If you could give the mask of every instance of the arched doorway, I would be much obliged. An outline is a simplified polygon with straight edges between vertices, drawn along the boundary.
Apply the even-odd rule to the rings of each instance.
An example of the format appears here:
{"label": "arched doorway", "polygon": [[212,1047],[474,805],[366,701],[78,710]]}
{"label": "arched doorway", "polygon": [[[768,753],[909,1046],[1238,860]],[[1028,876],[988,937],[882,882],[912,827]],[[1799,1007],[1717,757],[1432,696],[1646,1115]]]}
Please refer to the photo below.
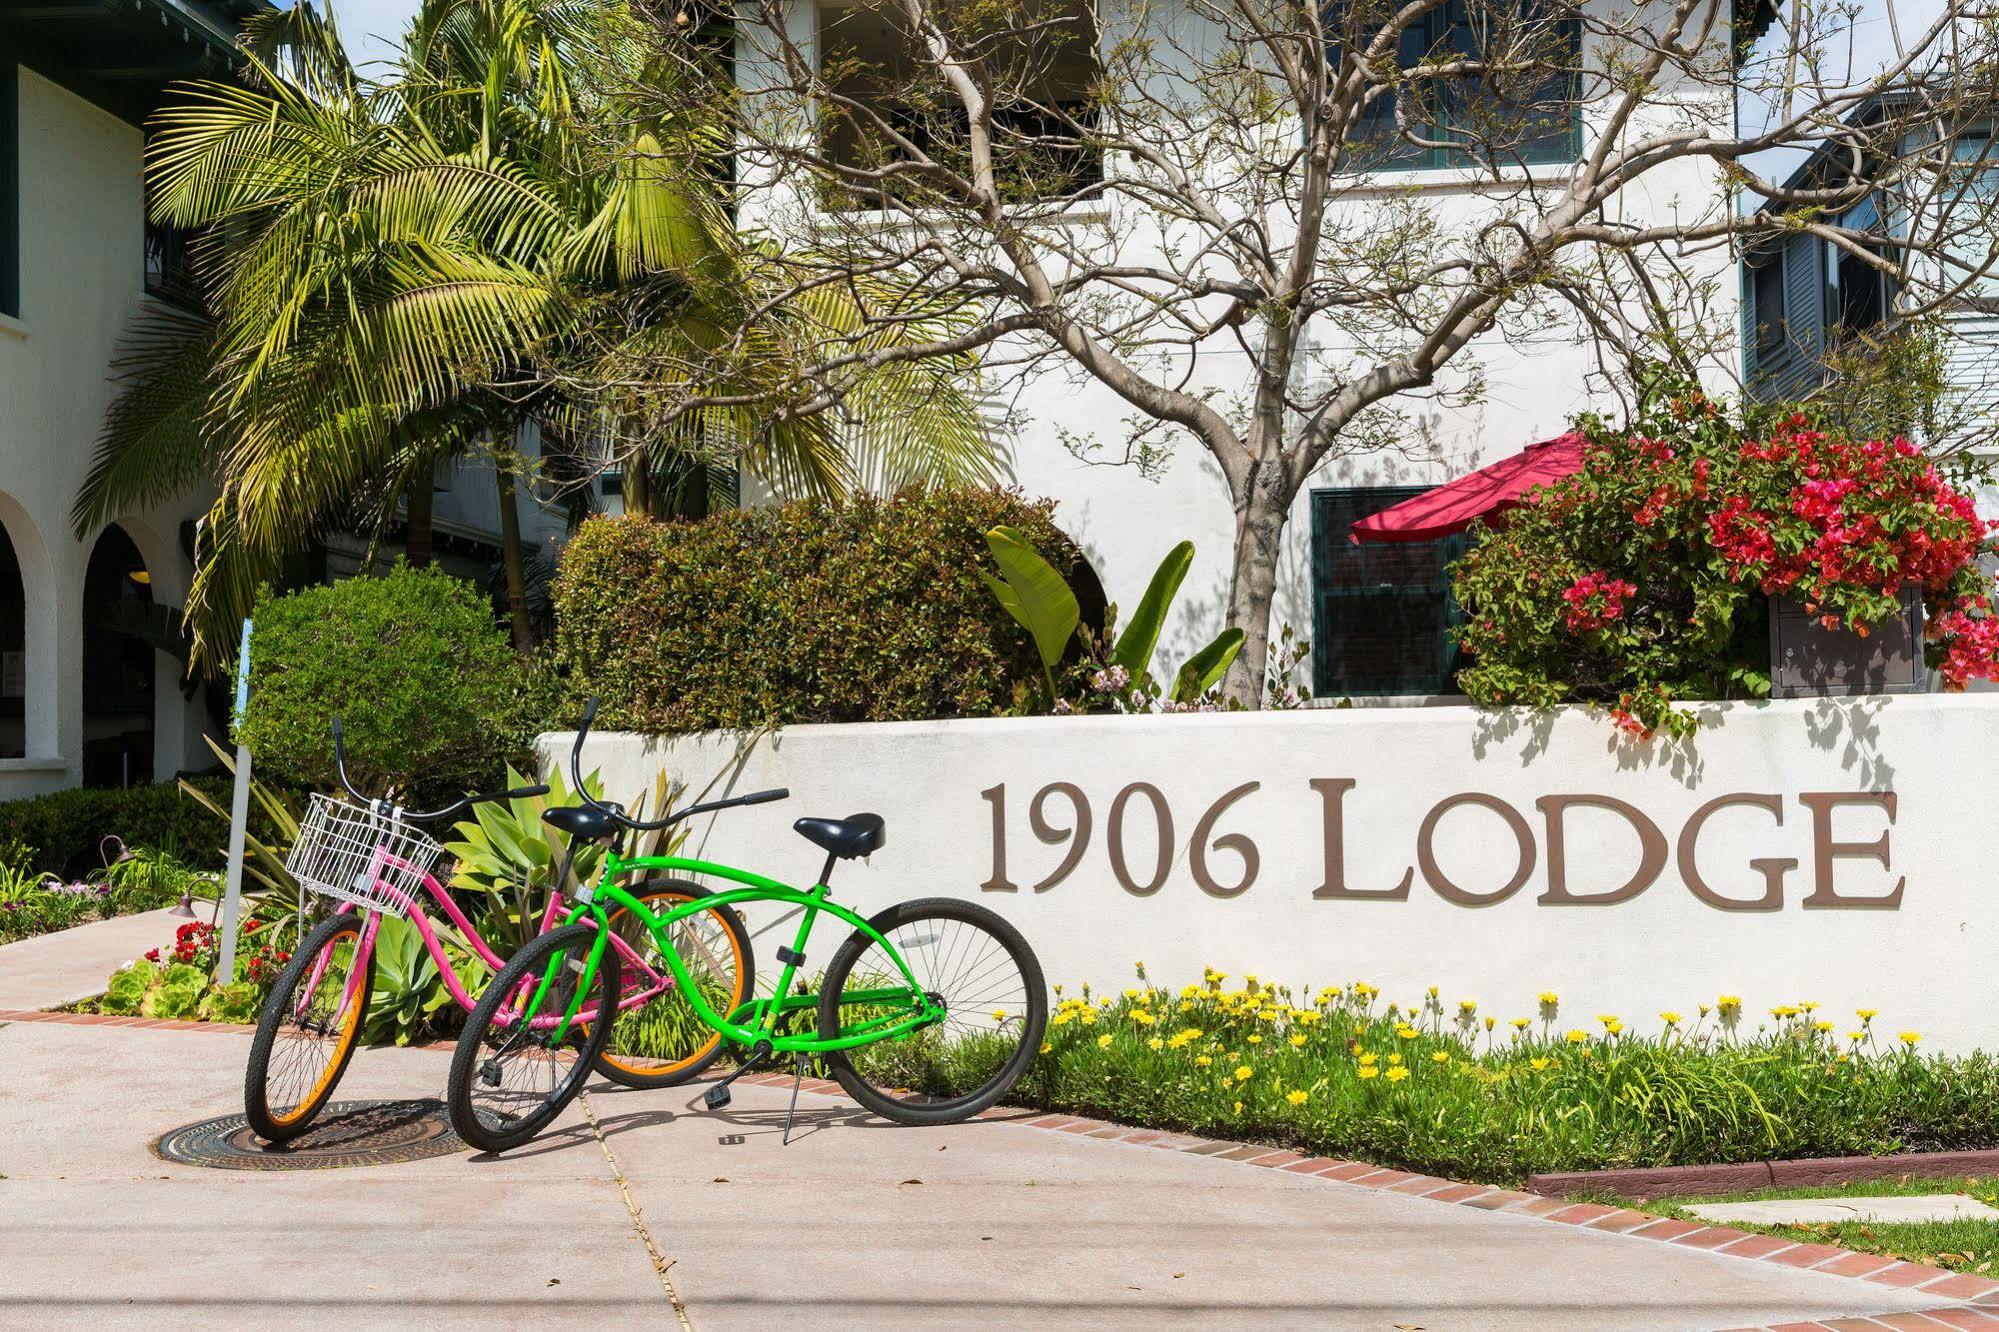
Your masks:
{"label": "arched doorway", "polygon": [[27,628],[25,586],[20,561],[4,524],[0,524],[0,759],[24,757],[27,753],[25,708]]}
{"label": "arched doorway", "polygon": [[89,787],[120,787],[149,782],[153,776],[155,652],[142,633],[152,613],[151,576],[134,542],[115,524],[102,533],[93,548],[85,576],[83,607],[83,727],[82,782]]}

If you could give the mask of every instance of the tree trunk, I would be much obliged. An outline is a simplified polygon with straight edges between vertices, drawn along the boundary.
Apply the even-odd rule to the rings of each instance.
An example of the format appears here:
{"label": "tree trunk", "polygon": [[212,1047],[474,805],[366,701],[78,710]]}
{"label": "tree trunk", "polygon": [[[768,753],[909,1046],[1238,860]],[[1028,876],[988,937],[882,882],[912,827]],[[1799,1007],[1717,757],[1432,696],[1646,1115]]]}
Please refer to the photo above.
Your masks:
{"label": "tree trunk", "polygon": [[495,471],[499,502],[503,560],[513,644],[517,651],[525,653],[532,649],[533,639],[526,606],[524,559],[518,511],[516,505],[516,488],[513,463],[503,451],[496,450]]}
{"label": "tree trunk", "polygon": [[643,450],[632,455],[625,463],[622,470],[622,489],[625,513],[650,516],[650,495],[651,489],[649,469],[650,465],[649,455]]}
{"label": "tree trunk", "polygon": [[1262,708],[1271,615],[1284,531],[1292,498],[1281,465],[1254,464],[1235,508],[1236,532],[1226,624],[1244,632],[1244,642],[1222,683],[1225,697],[1251,711]]}
{"label": "tree trunk", "polygon": [[434,463],[428,459],[415,469],[406,491],[406,515],[405,554],[409,565],[418,568],[428,567],[432,563],[434,550],[433,529]]}

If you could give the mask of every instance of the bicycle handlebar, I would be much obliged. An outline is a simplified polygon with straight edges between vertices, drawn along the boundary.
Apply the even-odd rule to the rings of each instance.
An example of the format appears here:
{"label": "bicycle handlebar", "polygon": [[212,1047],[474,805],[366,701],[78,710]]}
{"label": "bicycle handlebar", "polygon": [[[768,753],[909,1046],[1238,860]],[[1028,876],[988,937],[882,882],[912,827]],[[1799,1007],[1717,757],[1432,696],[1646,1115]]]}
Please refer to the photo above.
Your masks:
{"label": "bicycle handlebar", "polygon": [[788,788],[778,788],[754,792],[741,796],[693,805],[652,821],[642,821],[631,818],[620,807],[597,801],[588,794],[580,770],[581,750],[598,711],[599,699],[593,695],[587,700],[572,749],[570,766],[574,793],[581,802],[633,831],[655,831],[695,815],[736,807],[771,802],[788,798]]}
{"label": "bicycle handlebar", "polygon": [[[400,817],[407,821],[426,822],[442,819],[479,803],[502,799],[528,798],[547,794],[550,789],[546,784],[533,784],[513,789],[469,795],[436,810],[428,811],[403,810]],[[343,729],[341,719],[336,715],[332,720],[331,727],[337,771],[342,785],[356,801],[376,809],[391,803],[364,795],[351,782],[344,764]]]}

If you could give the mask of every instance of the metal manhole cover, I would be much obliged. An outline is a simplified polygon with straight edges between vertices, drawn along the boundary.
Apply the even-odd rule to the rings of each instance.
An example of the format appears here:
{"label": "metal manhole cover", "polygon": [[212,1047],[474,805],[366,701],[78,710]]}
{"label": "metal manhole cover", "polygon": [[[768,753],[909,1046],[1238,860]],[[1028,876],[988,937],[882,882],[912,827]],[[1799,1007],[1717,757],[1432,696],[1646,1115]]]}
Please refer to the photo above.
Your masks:
{"label": "metal manhole cover", "polygon": [[334,1102],[326,1106],[315,1126],[283,1147],[266,1144],[251,1131],[242,1115],[226,1116],[172,1129],[150,1145],[153,1152],[164,1160],[206,1167],[245,1170],[303,1170],[391,1164],[457,1153],[467,1149],[447,1123],[442,1102],[432,1099],[387,1102],[371,1101]]}

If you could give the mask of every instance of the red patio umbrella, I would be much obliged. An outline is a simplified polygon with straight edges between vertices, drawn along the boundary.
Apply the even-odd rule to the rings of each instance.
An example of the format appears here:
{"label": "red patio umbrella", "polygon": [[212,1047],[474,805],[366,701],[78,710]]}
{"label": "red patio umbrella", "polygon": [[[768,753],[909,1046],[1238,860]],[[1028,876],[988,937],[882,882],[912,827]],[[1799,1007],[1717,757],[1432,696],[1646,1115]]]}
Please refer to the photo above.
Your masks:
{"label": "red patio umbrella", "polygon": [[1464,531],[1476,519],[1490,517],[1506,509],[1518,506],[1528,491],[1538,485],[1554,483],[1582,469],[1585,442],[1579,433],[1572,432],[1540,443],[1355,522],[1350,529],[1353,542],[1409,542],[1429,540]]}

